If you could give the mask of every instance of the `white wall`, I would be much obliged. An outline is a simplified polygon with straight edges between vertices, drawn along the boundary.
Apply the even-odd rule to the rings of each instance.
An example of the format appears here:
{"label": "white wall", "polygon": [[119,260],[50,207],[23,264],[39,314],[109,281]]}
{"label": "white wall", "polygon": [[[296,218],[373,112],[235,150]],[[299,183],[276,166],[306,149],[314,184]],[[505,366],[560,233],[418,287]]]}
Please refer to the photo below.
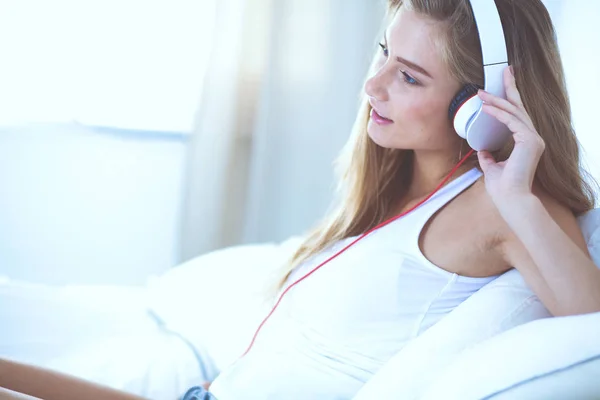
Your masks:
{"label": "white wall", "polygon": [[181,196],[182,170],[185,141],[176,136],[136,134],[120,135],[68,125],[39,125],[26,128],[0,128],[0,276],[46,283],[86,283],[131,284],[143,283],[147,275],[163,271],[176,264],[177,237]]}
{"label": "white wall", "polygon": [[558,39],[564,67],[566,72],[567,84],[571,101],[574,126],[583,150],[585,163],[596,180],[600,182],[600,127],[598,106],[600,102],[597,97],[600,92],[600,29],[598,23],[600,19],[600,1],[580,0],[562,0],[559,15],[556,21]]}
{"label": "white wall", "polygon": [[101,125],[153,130],[190,131],[213,36],[215,0],[0,0],[0,53],[5,61],[0,64],[0,124],[12,124],[24,121],[79,121],[89,125]]}

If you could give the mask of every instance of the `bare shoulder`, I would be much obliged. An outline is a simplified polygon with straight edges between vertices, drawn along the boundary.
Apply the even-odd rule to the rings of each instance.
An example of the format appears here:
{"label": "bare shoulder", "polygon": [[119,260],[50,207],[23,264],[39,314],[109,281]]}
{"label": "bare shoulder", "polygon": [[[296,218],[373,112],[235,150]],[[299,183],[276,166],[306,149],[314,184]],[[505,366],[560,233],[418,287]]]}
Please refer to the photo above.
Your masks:
{"label": "bare shoulder", "polygon": [[[492,244],[496,247],[498,253],[504,254],[508,246],[516,245],[521,246],[520,241],[499,213],[492,200],[487,193],[482,177],[474,186],[473,191],[478,200],[477,204],[481,207],[480,212],[489,214],[489,220],[491,232],[496,238]],[[558,201],[552,196],[538,187],[534,186],[533,193],[540,201],[550,216],[569,238],[583,250],[587,254],[589,254],[586,243],[576,217],[568,207]]]}
{"label": "bare shoulder", "polygon": [[508,228],[487,193],[483,180],[479,179],[447,205],[447,209],[442,213],[432,227],[433,239],[428,247],[426,242],[424,247],[433,259],[448,270],[462,275],[474,277],[483,277],[497,275],[507,271],[511,268],[502,255],[500,246]]}
{"label": "bare shoulder", "polygon": [[481,227],[481,236],[485,238],[489,248],[494,247],[505,238],[510,230],[509,226],[506,224],[486,190],[484,181],[482,175],[465,194],[465,202],[463,205],[465,212],[469,212],[476,221],[476,224]]}
{"label": "bare shoulder", "polygon": [[504,246],[508,238],[511,237],[512,231],[501,215],[485,187],[484,177],[483,176],[475,182],[468,193],[468,202],[466,206],[472,216],[477,235],[475,240],[479,243],[479,248],[486,263],[482,263],[487,271],[487,275],[499,275],[513,268],[507,261],[504,255]]}

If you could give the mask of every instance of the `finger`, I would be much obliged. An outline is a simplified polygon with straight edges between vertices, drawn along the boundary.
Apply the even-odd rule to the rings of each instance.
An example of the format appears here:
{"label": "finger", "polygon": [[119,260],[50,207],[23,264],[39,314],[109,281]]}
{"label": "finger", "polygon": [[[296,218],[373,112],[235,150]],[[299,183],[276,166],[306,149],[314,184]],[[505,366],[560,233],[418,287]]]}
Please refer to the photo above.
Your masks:
{"label": "finger", "polygon": [[478,151],[477,154],[480,166],[485,176],[492,178],[496,177],[499,171],[500,167],[496,161],[491,153],[487,151]]}
{"label": "finger", "polygon": [[539,136],[536,131],[531,129],[527,124],[513,114],[507,111],[489,103],[487,103],[482,106],[483,111],[490,115],[494,116],[495,118],[506,125],[513,134],[523,132],[527,136],[534,136],[533,132],[535,132],[535,136]]}
{"label": "finger", "polygon": [[534,129],[533,123],[531,121],[525,110],[520,108],[513,104],[509,101],[501,98],[483,90],[478,90],[478,96],[487,104],[492,105],[516,116],[524,122],[530,129]]}
{"label": "finger", "polygon": [[495,161],[495,160],[491,154],[487,151],[478,151],[477,154],[480,165],[484,173],[488,170],[489,166],[496,162]]}
{"label": "finger", "polygon": [[514,116],[496,107],[489,105],[484,105],[483,110],[487,113],[493,116],[506,125],[513,133],[513,138],[515,142],[515,146],[508,160],[514,160],[518,165],[524,165],[529,166],[528,170],[535,171],[535,168],[545,148],[543,140],[535,130],[531,130],[521,121]]}
{"label": "finger", "polygon": [[516,83],[516,78],[514,74],[514,68],[511,64],[511,66],[505,68],[504,74],[505,88],[507,99],[519,109],[522,113],[524,117],[524,122],[528,123],[531,129],[535,130],[534,124],[525,108]]}
{"label": "finger", "polygon": [[516,85],[516,79],[514,75],[514,70],[513,66],[509,66],[503,71],[504,75],[505,90],[506,92],[507,98],[511,103],[525,111],[524,105],[521,98],[520,93]]}

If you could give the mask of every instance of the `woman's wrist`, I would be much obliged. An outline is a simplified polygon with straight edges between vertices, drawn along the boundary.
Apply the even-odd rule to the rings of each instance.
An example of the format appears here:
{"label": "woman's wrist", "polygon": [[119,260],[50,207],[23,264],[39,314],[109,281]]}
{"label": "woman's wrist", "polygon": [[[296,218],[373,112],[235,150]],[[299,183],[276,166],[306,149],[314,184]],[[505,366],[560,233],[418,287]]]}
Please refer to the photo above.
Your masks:
{"label": "woman's wrist", "polygon": [[508,196],[495,202],[497,208],[503,218],[512,230],[516,233],[522,226],[542,209],[543,209],[543,205],[539,198],[532,193],[525,193],[516,195]]}

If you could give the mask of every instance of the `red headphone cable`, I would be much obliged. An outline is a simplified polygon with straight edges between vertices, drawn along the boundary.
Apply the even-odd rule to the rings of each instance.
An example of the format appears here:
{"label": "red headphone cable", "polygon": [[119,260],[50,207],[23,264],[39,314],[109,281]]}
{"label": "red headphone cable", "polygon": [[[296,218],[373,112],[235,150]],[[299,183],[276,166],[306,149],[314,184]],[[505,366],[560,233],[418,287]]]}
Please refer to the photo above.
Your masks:
{"label": "red headphone cable", "polygon": [[244,357],[252,347],[258,334],[266,322],[274,312],[280,303],[284,295],[293,287],[305,279],[326,264],[344,252],[360,240],[372,232],[404,216],[417,208],[428,200],[438,191],[439,191],[465,161],[473,154],[474,150],[472,148],[459,162],[434,190],[424,199],[408,210],[385,221],[359,236],[354,241],[332,256],[320,264],[311,271],[286,288],[270,312],[261,323],[255,333],[249,346],[240,358]]}

